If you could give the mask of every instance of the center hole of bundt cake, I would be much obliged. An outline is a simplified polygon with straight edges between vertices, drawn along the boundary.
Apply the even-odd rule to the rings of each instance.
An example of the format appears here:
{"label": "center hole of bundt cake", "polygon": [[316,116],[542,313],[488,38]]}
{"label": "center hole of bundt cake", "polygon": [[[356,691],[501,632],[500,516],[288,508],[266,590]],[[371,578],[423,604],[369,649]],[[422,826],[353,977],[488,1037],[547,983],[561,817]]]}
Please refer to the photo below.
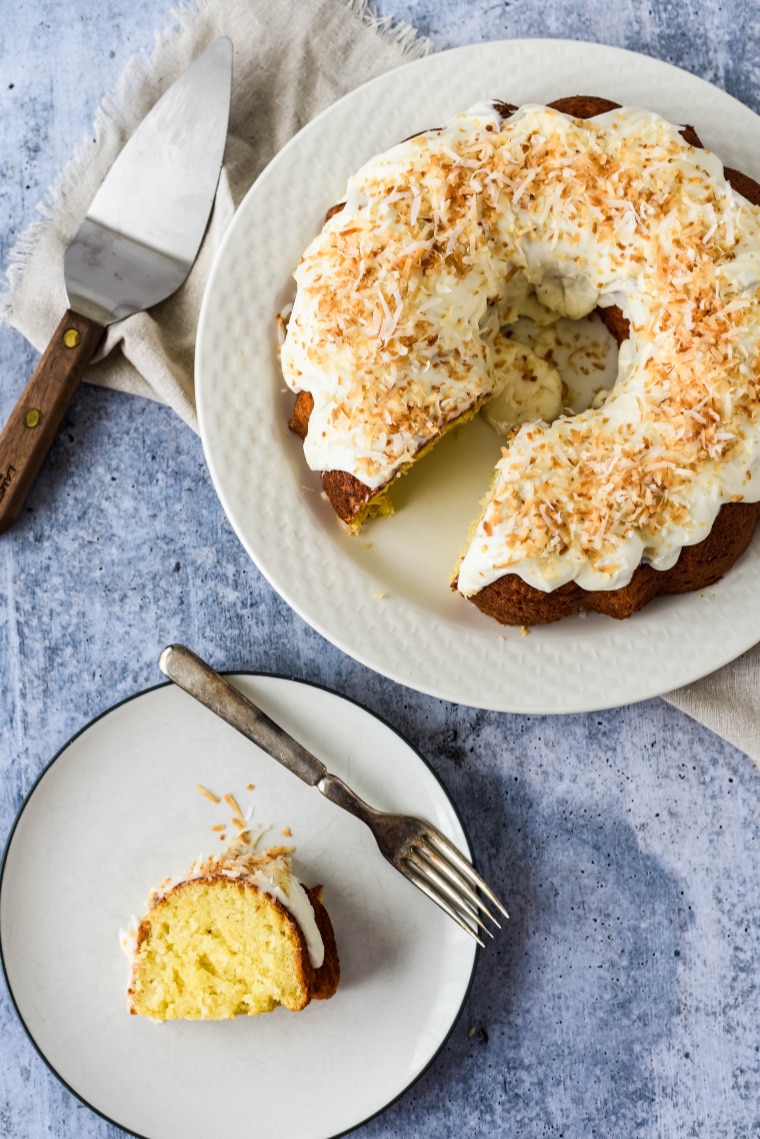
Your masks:
{"label": "center hole of bundt cake", "polygon": [[499,434],[507,434],[517,424],[538,419],[550,422],[562,415],[572,415],[601,404],[616,381],[618,370],[618,345],[624,337],[625,323],[619,310],[597,310],[580,319],[571,319],[545,311],[538,314],[539,319],[526,315],[485,335],[491,371],[497,382],[495,394],[483,407],[483,416]]}

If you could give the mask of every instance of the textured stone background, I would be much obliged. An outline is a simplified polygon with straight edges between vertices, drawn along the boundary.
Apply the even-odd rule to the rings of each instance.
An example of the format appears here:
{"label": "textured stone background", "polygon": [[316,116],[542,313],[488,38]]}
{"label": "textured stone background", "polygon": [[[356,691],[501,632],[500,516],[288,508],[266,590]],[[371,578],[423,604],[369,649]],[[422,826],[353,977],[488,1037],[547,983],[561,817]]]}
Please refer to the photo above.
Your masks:
{"label": "textured stone background", "polygon": [[[660,700],[598,714],[547,718],[483,713],[414,694],[362,668],[328,645],[286,607],[248,561],[221,511],[205,468],[200,442],[170,411],[152,403],[85,387],[77,396],[19,524],[0,541],[0,835],[3,839],[39,770],[70,736],[111,703],[158,681],[157,654],[168,641],[185,640],[222,668],[271,670],[328,684],[392,720],[431,761],[461,809],[485,872],[509,901],[513,921],[482,960],[463,1018],[432,1067],[405,1097],[360,1131],[365,1137],[511,1135],[525,1139],[642,1136],[748,1137],[760,1134],[760,1001],[755,977],[760,931],[757,855],[760,795],[757,772],[746,758]],[[147,50],[166,17],[165,0],[33,0],[0,20],[0,202],[2,261],[55,175],[85,134],[102,95],[113,87],[129,56]],[[639,3],[584,0],[566,7],[543,0],[382,0],[377,9],[410,21],[442,48],[480,40],[535,35],[591,39],[645,52],[696,72],[760,111],[757,6],[726,0]],[[102,1139],[122,1134],[79,1103],[50,1074],[19,1027],[3,986],[0,995],[0,1136]],[[18,335],[3,327],[0,331],[0,418],[4,421],[36,357]]]}

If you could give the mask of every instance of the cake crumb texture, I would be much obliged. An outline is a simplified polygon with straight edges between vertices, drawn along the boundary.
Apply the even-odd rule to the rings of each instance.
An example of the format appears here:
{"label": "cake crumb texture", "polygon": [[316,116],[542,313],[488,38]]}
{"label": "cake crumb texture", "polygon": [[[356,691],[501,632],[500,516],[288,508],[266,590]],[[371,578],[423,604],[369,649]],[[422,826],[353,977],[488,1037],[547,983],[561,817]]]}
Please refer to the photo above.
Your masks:
{"label": "cake crumb texture", "polygon": [[216,876],[179,883],[155,904],[139,925],[132,980],[128,992],[129,1012],[161,1021],[172,1019],[226,1019],[269,1012],[281,1004],[292,1011],[303,1010],[312,998],[324,999],[333,995],[338,985],[339,967],[332,926],[316,891],[307,889],[325,945],[325,963],[317,971],[310,966],[303,936],[293,918],[280,903],[252,885]]}

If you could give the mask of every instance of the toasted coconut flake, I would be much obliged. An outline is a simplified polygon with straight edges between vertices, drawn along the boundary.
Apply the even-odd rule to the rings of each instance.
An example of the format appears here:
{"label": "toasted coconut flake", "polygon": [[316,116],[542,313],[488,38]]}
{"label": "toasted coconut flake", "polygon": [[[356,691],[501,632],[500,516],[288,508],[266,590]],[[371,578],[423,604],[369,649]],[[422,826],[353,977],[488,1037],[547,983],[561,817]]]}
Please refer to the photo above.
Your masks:
{"label": "toasted coconut flake", "polygon": [[224,799],[227,804],[233,811],[235,815],[241,818],[243,814],[236,800],[231,794],[227,793],[224,797]]}
{"label": "toasted coconut flake", "polygon": [[218,804],[221,801],[219,797],[210,791],[201,784],[198,784],[197,788],[203,796],[210,800],[210,801]]}

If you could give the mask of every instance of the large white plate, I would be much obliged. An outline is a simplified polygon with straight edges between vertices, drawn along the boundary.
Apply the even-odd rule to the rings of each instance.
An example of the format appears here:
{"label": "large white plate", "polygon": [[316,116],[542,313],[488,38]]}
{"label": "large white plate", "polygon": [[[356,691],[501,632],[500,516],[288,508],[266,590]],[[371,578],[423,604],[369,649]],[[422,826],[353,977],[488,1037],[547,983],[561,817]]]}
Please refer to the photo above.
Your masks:
{"label": "large white plate", "polygon": [[320,495],[319,478],[305,469],[300,442],[286,429],[293,397],[285,392],[277,361],[275,315],[290,296],[289,275],[321,223],[326,207],[339,200],[348,175],[368,157],[416,131],[440,123],[482,98],[496,97],[513,102],[546,101],[583,91],[650,108],[678,122],[693,122],[705,144],[732,166],[760,179],[760,119],[746,107],[704,81],[660,61],[602,45],[554,40],[501,41],[454,50],[410,64],[355,91],[310,123],[272,162],[242,203],[216,260],[201,313],[197,360],[197,394],[202,438],[211,475],[225,511],[247,551],[274,587],[315,629],[356,659],[408,686],[456,702],[513,712],[562,712],[594,710],[661,694],[718,668],[760,640],[760,607],[755,604],[760,553],[758,541],[721,584],[704,593],[658,600],[625,623],[597,616],[569,619],[522,637],[518,630],[504,630],[449,590],[448,579],[487,486],[499,443],[480,422],[444,442],[395,492],[396,516],[369,523],[358,539],[349,539]]}
{"label": "large white plate", "polygon": [[[461,1011],[475,966],[475,944],[382,858],[368,829],[300,781],[174,686],[161,686],[115,707],[74,738],[46,769],[23,806],[8,844],[0,884],[0,952],[9,990],[32,1041],[55,1073],[89,1106],[119,1126],[149,1139],[207,1139],[223,1132],[274,1139],[324,1139],[354,1127],[387,1105],[418,1077],[442,1045]],[[271,823],[276,842],[283,825],[291,826],[297,867],[307,884],[322,883],[338,944],[343,976],[336,996],[294,1015],[281,1008],[268,1015],[222,1023],[175,1022],[159,1025],[127,1014],[125,997],[128,968],[117,933],[142,906],[149,888],[170,874],[179,876],[197,856],[219,844],[210,827],[229,820],[230,810],[214,806],[197,792],[197,784],[235,795],[243,810],[252,804],[254,825]],[[425,815],[467,853],[470,847],[454,809],[432,771],[397,733],[360,707],[318,687],[274,677],[235,676],[232,680],[375,806]]]}

